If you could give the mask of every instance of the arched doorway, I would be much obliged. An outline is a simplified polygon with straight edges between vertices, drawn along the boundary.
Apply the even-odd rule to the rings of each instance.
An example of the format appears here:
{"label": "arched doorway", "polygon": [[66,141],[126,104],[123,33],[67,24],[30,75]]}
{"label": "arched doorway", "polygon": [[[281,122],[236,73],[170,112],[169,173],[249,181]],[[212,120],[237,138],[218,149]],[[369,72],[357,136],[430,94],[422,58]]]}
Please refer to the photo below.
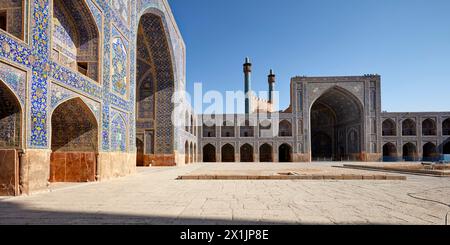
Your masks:
{"label": "arched doorway", "polygon": [[403,146],[403,160],[406,161],[417,161],[417,146],[412,143],[408,143]]}
{"label": "arched doorway", "polygon": [[392,119],[387,119],[383,121],[382,128],[382,135],[385,136],[395,136],[397,135],[396,124]]}
{"label": "arched doorway", "polygon": [[0,80],[0,196],[14,196],[20,194],[19,185],[19,166],[17,150],[21,149],[22,145],[22,134],[21,132],[22,128],[21,124],[22,120],[22,111],[19,101],[12,91]]}
{"label": "arched doorway", "polygon": [[254,137],[254,133],[255,129],[254,125],[253,127],[249,120],[245,120],[242,126],[241,124],[239,129],[240,131],[240,137],[243,138]]}
{"label": "arched doorway", "polygon": [[95,20],[90,10],[85,1],[71,0],[53,0],[53,27],[52,46],[53,50],[52,57],[59,63],[64,64],[95,81],[99,81],[99,70],[102,66],[99,66],[99,43],[100,45],[99,32]]}
{"label": "arched doorway", "polygon": [[212,144],[208,144],[203,147],[203,162],[207,162],[205,163],[212,162],[216,162],[216,149]]}
{"label": "arched doorway", "polygon": [[221,153],[222,158],[222,162],[235,162],[235,152],[234,148],[231,144],[227,144],[222,147],[222,155]]}
{"label": "arched doorway", "polygon": [[449,118],[445,120],[444,121],[442,124],[443,135],[446,136],[450,136],[450,118]]}
{"label": "arched doorway", "polygon": [[204,124],[203,122],[202,133],[203,138],[215,138],[216,136],[216,125],[214,123],[210,122],[205,122]]}
{"label": "arched doorway", "polygon": [[422,122],[422,132],[423,136],[433,136],[437,134],[437,131],[436,124],[435,120],[431,119],[427,119]]}
{"label": "arched doorway", "polygon": [[273,162],[273,149],[271,145],[266,143],[261,146],[259,150],[260,156],[260,162]]}
{"label": "arched doorway", "polygon": [[185,164],[189,164],[189,158],[190,160],[189,153],[189,144],[186,140],[184,149],[185,151]]}
{"label": "arched doorway", "polygon": [[383,147],[383,161],[386,162],[394,162],[398,161],[397,151],[396,146],[392,143],[388,142],[390,143],[386,143]]}
{"label": "arched doorway", "polygon": [[191,141],[190,146],[190,163],[194,163],[194,153],[195,155],[194,150],[193,144]]}
{"label": "arched doorway", "polygon": [[[138,137],[136,139],[137,157],[137,166],[145,166],[144,163],[144,140]],[[143,139],[143,136],[142,137]]]}
{"label": "arched doorway", "polygon": [[333,152],[333,147],[332,140],[330,136],[324,132],[319,132],[313,136],[312,139],[312,145],[314,146],[312,150],[313,160],[314,161],[328,161],[332,160]]}
{"label": "arched doorway", "polygon": [[198,162],[198,155],[197,146],[198,145],[194,144],[194,155],[193,153],[194,158],[194,162]]}
{"label": "arched doorway", "polygon": [[[155,166],[176,166],[174,152],[174,126],[171,120],[172,114],[175,108],[172,99],[175,88],[175,74],[168,34],[162,19],[159,15],[152,13],[146,13],[140,18],[137,31],[136,66],[136,133],[145,135],[144,158]],[[189,115],[186,113],[186,131],[190,131],[189,125],[190,121]],[[189,151],[185,151],[187,155]]]}
{"label": "arched doorway", "polygon": [[248,144],[244,144],[240,149],[240,161],[243,162],[254,162],[253,152],[253,148],[252,146]]}
{"label": "arched doorway", "polygon": [[312,104],[310,117],[311,123],[311,152],[313,161],[326,160],[334,160],[338,161],[347,160],[361,160],[363,136],[361,132],[363,125],[363,115],[361,102],[352,94],[343,88],[335,87],[330,89],[323,94]]}
{"label": "arched doorway", "polygon": [[279,162],[292,162],[292,147],[288,144],[282,144],[279,148]]}
{"label": "arched doorway", "polygon": [[221,136],[224,138],[228,138],[235,137],[235,127],[233,122],[231,121],[225,121],[222,126],[221,129]]}
{"label": "arched doorway", "polygon": [[292,137],[292,124],[287,120],[282,120],[279,124],[279,137]]}
{"label": "arched doorway", "polygon": [[440,157],[437,149],[436,145],[430,142],[428,143],[426,143],[423,147],[423,161],[429,161],[431,162],[438,161]]}
{"label": "arched doorway", "polygon": [[405,136],[416,136],[417,132],[416,127],[416,122],[410,119],[407,119],[402,122],[402,135]]}
{"label": "arched doorway", "polygon": [[52,152],[51,156],[50,175],[50,182],[90,182],[96,180],[97,170],[98,134],[98,125],[95,117],[87,105],[80,98],[76,98],[65,102],[57,107],[53,112],[51,119],[52,132],[51,145]]}

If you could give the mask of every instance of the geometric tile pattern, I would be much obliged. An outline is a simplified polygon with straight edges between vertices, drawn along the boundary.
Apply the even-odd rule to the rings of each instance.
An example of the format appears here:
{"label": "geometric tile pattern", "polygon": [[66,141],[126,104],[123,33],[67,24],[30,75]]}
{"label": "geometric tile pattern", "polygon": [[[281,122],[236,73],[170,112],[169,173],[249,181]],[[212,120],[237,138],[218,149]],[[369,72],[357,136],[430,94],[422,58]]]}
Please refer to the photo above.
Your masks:
{"label": "geometric tile pattern", "polygon": [[112,42],[112,85],[113,91],[117,93],[122,96],[125,96],[127,92],[128,81],[127,70],[128,58],[126,49],[121,38],[119,37],[115,37]]}
{"label": "geometric tile pattern", "polygon": [[[153,76],[155,88],[151,88],[149,83],[149,89],[153,90],[156,97],[156,106],[155,110],[156,118],[155,118],[157,127],[155,131],[155,154],[170,154],[173,150],[173,131],[172,114],[174,107],[172,100],[172,96],[174,92],[174,75],[170,50],[164,27],[160,16],[152,14],[144,14],[140,20],[139,28],[143,35],[143,42],[145,42],[146,49],[142,48],[138,48],[138,59],[141,59],[140,53],[144,53],[142,57],[149,58],[149,62],[152,66]],[[138,71],[138,75],[144,72]],[[145,67],[140,65],[138,68]],[[148,83],[153,82],[150,79]]]}
{"label": "geometric tile pattern", "polygon": [[125,123],[125,119],[119,114],[116,114],[113,118],[111,122],[111,150],[113,151],[126,152],[127,140],[127,128]]}
{"label": "geometric tile pattern", "polygon": [[20,131],[21,113],[20,106],[16,97],[0,80],[0,148],[19,148],[20,144]]}
{"label": "geometric tile pattern", "polygon": [[73,152],[97,151],[98,131],[97,123],[92,113],[82,100],[77,98],[78,99],[72,99],[63,103],[56,108],[52,115],[52,151]]}
{"label": "geometric tile pattern", "polygon": [[[136,68],[136,46],[137,24],[141,14],[151,7],[161,12],[170,21],[163,25],[160,18],[149,21],[149,39],[153,44],[151,57],[155,66],[155,75],[151,77],[158,82],[154,89],[156,93],[153,100],[159,105],[155,111],[158,115],[155,122],[147,122],[145,126],[161,125],[170,121],[173,106],[170,102],[171,96],[177,86],[172,61],[171,49],[184,50],[180,36],[172,34],[179,33],[170,20],[172,19],[165,0],[116,0],[83,0],[83,3],[71,0],[67,1],[31,0],[26,2],[30,10],[29,28],[24,28],[30,33],[23,33],[24,37],[30,36],[29,40],[21,41],[0,30],[0,78],[17,96],[20,102],[28,112],[26,116],[26,147],[37,149],[51,149],[50,135],[51,113],[65,101],[78,98],[91,110],[99,123],[101,151],[124,149],[130,151],[135,150],[135,138]],[[174,129],[171,125],[159,126],[154,135],[160,152],[173,153]],[[63,63],[72,61],[88,62],[90,71],[87,77]],[[115,131],[110,127],[120,128],[127,126],[125,137],[118,141],[110,136]],[[113,115],[114,107],[127,112],[121,114],[122,123]],[[53,22],[50,9],[55,1],[57,6],[55,13],[59,22]],[[184,52],[178,52],[179,56],[178,61],[183,60]],[[167,37],[163,26],[167,27],[171,37]],[[95,61],[89,58],[94,56],[99,57]],[[54,46],[60,53],[53,51]],[[173,40],[177,40],[176,44],[172,44]],[[15,2],[16,0],[1,0]],[[90,76],[96,73],[100,76]],[[65,56],[62,60],[60,54]]]}
{"label": "geometric tile pattern", "polygon": [[4,63],[0,62],[0,80],[7,84],[14,92],[14,93],[18,95],[18,98],[22,104],[23,105],[25,105],[26,91],[26,82],[27,78],[26,76],[26,72],[23,71],[13,67]]}

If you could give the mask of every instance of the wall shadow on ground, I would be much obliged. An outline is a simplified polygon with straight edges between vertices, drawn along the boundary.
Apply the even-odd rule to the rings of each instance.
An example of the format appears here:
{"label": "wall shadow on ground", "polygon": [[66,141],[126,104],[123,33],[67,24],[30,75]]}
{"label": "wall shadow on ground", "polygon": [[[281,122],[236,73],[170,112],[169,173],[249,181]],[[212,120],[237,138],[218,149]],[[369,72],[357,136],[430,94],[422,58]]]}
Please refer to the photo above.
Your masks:
{"label": "wall shadow on ground", "polygon": [[[106,213],[74,212],[65,212],[46,210],[32,209],[28,208],[23,205],[0,199],[0,225],[123,225],[121,224],[130,225],[325,225],[322,223],[300,223],[278,222],[255,221],[247,220],[237,220],[233,221],[221,219],[206,219],[191,217],[182,217],[176,218],[172,217],[139,215],[115,214]],[[354,223],[354,225],[369,225],[367,224],[360,224]],[[374,224],[378,226],[383,224]]]}

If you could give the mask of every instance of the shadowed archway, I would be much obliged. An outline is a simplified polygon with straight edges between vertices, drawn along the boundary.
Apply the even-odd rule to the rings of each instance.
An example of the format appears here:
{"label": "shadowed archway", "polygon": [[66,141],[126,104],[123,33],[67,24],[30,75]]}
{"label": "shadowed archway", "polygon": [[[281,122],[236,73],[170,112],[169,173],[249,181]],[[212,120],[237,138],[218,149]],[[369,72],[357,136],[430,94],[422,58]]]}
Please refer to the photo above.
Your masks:
{"label": "shadowed archway", "polygon": [[185,143],[184,150],[185,160],[185,164],[189,164],[190,157],[189,154],[189,144],[187,140]]}
{"label": "shadowed archway", "polygon": [[73,69],[95,81],[99,81],[99,70],[102,68],[99,65],[100,44],[99,31],[95,20],[86,2],[75,0],[53,0],[53,23],[52,49],[53,47],[52,57],[55,61],[65,65]]}
{"label": "shadowed archway", "polygon": [[428,142],[423,147],[423,161],[429,161],[431,162],[438,161],[440,157],[436,146],[434,143]]}
{"label": "shadowed archway", "polygon": [[334,87],[324,93],[312,104],[311,111],[311,152],[313,161],[323,160],[346,161],[361,161],[363,136],[362,132],[363,122],[363,112],[361,103],[353,94],[342,88],[338,87]]}
{"label": "shadowed archway", "polygon": [[259,150],[260,152],[260,162],[273,162],[273,149],[271,145],[266,143],[261,146]]}
{"label": "shadowed archway", "polygon": [[222,152],[221,156],[222,158],[222,162],[235,162],[235,151],[234,147],[230,144],[227,144],[222,147]]}
{"label": "shadowed archway", "polygon": [[19,185],[19,165],[18,150],[20,150],[22,146],[22,128],[21,124],[22,120],[22,113],[21,106],[18,99],[12,91],[0,80],[0,196],[12,196],[20,194]]}
{"label": "shadowed archway", "polygon": [[66,101],[58,106],[53,112],[51,119],[52,132],[51,145],[52,154],[51,154],[50,177],[50,182],[90,182],[96,180],[97,170],[98,134],[98,125],[95,117],[90,109],[81,99],[77,98]]}
{"label": "shadowed archway", "polygon": [[397,135],[396,124],[392,119],[387,119],[383,121],[382,126],[382,136],[395,136]]}
{"label": "shadowed archway", "polygon": [[292,153],[292,147],[288,144],[282,144],[279,148],[279,162],[292,162],[293,160]]}
{"label": "shadowed archway", "polygon": [[431,119],[427,119],[422,122],[422,132],[423,136],[435,136],[437,133],[436,123],[435,120]]}
{"label": "shadowed archway", "polygon": [[208,144],[203,147],[203,162],[207,162],[205,163],[212,162],[216,162],[216,149],[212,144]]}
{"label": "shadowed archway", "polygon": [[[136,130],[137,134],[145,135],[143,156],[138,156],[138,159],[143,158],[146,163],[151,162],[153,166],[176,166],[174,152],[174,126],[171,119],[174,106],[172,99],[175,88],[175,75],[171,50],[169,42],[170,39],[167,33],[162,19],[159,15],[152,13],[146,13],[140,18],[137,33],[136,74]],[[188,115],[185,121],[190,122]],[[190,131],[189,127],[185,130]]]}
{"label": "shadowed archway", "polygon": [[407,119],[402,122],[402,135],[405,136],[416,136],[417,134],[417,129],[415,121],[411,119]]}
{"label": "shadowed archway", "polygon": [[450,136],[450,118],[449,118],[445,120],[444,121],[442,124],[442,128],[443,132],[442,132],[444,136]]}
{"label": "shadowed archway", "polygon": [[240,162],[254,162],[253,152],[253,148],[252,146],[248,144],[244,144],[240,149]]}
{"label": "shadowed archway", "polygon": [[383,147],[383,161],[386,162],[394,162],[398,161],[398,158],[396,146],[392,143],[388,142],[390,143],[386,143]]}
{"label": "shadowed archway", "polygon": [[411,143],[408,143],[403,146],[403,160],[406,161],[418,161],[417,152],[417,148],[415,144]]}

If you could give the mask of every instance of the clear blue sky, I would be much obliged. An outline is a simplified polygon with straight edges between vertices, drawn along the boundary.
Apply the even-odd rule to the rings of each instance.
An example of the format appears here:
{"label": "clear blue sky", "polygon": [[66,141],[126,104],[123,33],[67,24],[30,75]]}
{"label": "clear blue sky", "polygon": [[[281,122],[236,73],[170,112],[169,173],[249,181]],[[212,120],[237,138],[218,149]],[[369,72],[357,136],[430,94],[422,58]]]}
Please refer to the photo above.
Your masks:
{"label": "clear blue sky", "polygon": [[450,0],[235,0],[169,0],[176,19],[187,47],[187,90],[192,93],[194,82],[202,82],[205,90],[231,91],[243,88],[242,64],[245,56],[250,56],[254,67],[253,78],[253,89],[267,91],[267,72],[272,67],[277,75],[277,88],[281,95],[280,108],[289,106],[289,90],[290,78],[297,75],[316,76],[357,75],[376,73],[382,75],[382,109],[393,112],[402,111],[450,111]]}

